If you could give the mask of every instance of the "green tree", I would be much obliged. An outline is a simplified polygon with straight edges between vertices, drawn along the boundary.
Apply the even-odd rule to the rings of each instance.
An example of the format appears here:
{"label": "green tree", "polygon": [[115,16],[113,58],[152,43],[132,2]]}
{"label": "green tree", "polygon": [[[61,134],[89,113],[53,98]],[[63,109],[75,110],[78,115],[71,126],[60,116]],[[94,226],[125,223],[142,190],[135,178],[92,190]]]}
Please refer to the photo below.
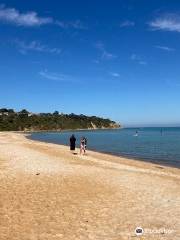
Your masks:
{"label": "green tree", "polygon": [[60,115],[59,114],[59,111],[54,111],[53,115],[56,116]]}

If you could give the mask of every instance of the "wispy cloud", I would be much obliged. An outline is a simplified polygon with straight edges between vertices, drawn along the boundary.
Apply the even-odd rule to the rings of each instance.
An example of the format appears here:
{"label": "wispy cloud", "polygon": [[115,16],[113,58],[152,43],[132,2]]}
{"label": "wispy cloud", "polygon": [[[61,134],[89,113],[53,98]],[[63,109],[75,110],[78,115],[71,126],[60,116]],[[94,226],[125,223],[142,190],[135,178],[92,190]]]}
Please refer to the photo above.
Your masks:
{"label": "wispy cloud", "polygon": [[154,30],[171,31],[180,32],[180,16],[176,14],[170,13],[172,14],[163,14],[162,16],[158,17],[149,23],[149,26]]}
{"label": "wispy cloud", "polygon": [[70,81],[70,80],[69,76],[59,73],[49,72],[47,70],[43,70],[39,72],[39,75],[44,78],[55,81]]}
{"label": "wispy cloud", "polygon": [[108,52],[105,48],[103,43],[101,42],[97,42],[95,45],[96,48],[100,51],[101,55],[101,59],[104,60],[111,60],[117,58],[117,56],[112,53]]}
{"label": "wispy cloud", "polygon": [[5,5],[0,5],[0,21],[13,24],[20,26],[32,27],[37,26],[53,23],[53,19],[49,17],[39,17],[37,13],[32,11],[33,12],[20,13],[17,9],[13,8],[6,8]]}
{"label": "wispy cloud", "polygon": [[20,53],[25,54],[29,51],[33,51],[49,53],[54,54],[59,54],[63,51],[61,49],[57,48],[49,48],[48,46],[44,45],[37,41],[32,41],[28,43],[24,42],[25,41],[15,40],[14,42],[16,45]]}
{"label": "wispy cloud", "polygon": [[99,60],[95,59],[92,61],[97,64],[101,63],[100,62]]}
{"label": "wispy cloud", "polygon": [[109,74],[113,77],[117,78],[120,77],[120,74],[116,72],[110,72]]}
{"label": "wispy cloud", "polygon": [[64,29],[72,28],[76,29],[80,29],[84,30],[82,29],[87,29],[87,25],[86,27],[80,20],[76,20],[74,21],[56,21],[55,24]]}
{"label": "wispy cloud", "polygon": [[111,60],[117,58],[117,56],[111,53],[106,51],[105,49],[102,54],[101,58],[107,60]]}
{"label": "wispy cloud", "polygon": [[174,50],[176,49],[165,46],[162,46],[156,45],[158,46],[154,46],[157,48],[165,51],[171,52],[172,51],[176,51]]}
{"label": "wispy cloud", "polygon": [[125,22],[124,20],[121,24],[120,22],[120,27],[131,27],[135,26],[135,22],[127,20]]}
{"label": "wispy cloud", "polygon": [[166,84],[171,87],[180,87],[180,81],[176,81],[171,79],[172,80],[166,80]]}
{"label": "wispy cloud", "polygon": [[143,60],[139,61],[139,64],[142,65],[147,65],[147,62],[145,61],[141,61]]}
{"label": "wispy cloud", "polygon": [[137,57],[137,55],[133,53],[130,57],[132,61],[133,60],[140,60],[139,57],[138,55]]}
{"label": "wispy cloud", "polygon": [[133,53],[130,57],[131,60],[136,62],[140,64],[141,65],[147,65],[147,62],[143,60],[141,56],[138,55]]}
{"label": "wispy cloud", "polygon": [[37,12],[33,11],[24,12],[20,12],[20,11],[14,8],[8,8],[4,5],[0,5],[0,22],[8,23],[9,24],[13,24],[17,26],[31,27],[35,27],[48,24],[53,24],[58,26],[64,29],[72,28],[75,29],[87,29],[87,25],[86,27],[80,20],[68,21],[61,21],[54,19],[51,17],[40,17]]}
{"label": "wispy cloud", "polygon": [[104,49],[104,45],[101,41],[97,41],[99,42],[95,43],[95,47],[100,50],[103,50]]}

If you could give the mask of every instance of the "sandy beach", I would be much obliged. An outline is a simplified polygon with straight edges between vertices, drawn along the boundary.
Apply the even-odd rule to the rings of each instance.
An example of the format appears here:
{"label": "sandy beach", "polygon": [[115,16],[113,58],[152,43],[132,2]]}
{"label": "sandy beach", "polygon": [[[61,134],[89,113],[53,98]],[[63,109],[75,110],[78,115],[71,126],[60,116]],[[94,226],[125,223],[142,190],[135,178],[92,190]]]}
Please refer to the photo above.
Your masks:
{"label": "sandy beach", "polygon": [[[100,240],[155,239],[180,240],[180,169],[172,168],[144,162],[88,151],[86,156],[80,156],[77,149],[77,155],[73,155],[66,146],[32,141],[26,138],[22,133],[0,132],[0,240],[85,240],[89,239]],[[144,230],[144,234],[140,237],[136,236],[135,229],[141,226]]]}

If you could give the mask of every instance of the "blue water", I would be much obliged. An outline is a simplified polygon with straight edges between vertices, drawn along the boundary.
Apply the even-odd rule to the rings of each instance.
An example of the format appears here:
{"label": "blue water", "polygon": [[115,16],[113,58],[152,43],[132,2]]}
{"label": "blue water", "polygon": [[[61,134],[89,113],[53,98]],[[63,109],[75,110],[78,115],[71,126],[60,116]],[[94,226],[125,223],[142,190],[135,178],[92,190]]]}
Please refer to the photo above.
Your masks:
{"label": "blue water", "polygon": [[[77,139],[77,145],[79,148],[79,142],[81,137],[84,136],[88,139],[88,149],[95,150],[100,152],[104,152],[117,155],[126,156],[131,158],[135,158],[160,164],[169,165],[177,167],[180,167],[180,128],[174,128],[141,128],[137,129],[133,128],[118,129],[112,130],[103,130],[81,131],[71,131],[56,133],[52,132],[42,133],[33,133],[30,137],[31,139],[36,140],[53,143],[60,144],[69,145],[69,138],[73,132]],[[136,129],[138,132],[138,136],[136,136]]]}

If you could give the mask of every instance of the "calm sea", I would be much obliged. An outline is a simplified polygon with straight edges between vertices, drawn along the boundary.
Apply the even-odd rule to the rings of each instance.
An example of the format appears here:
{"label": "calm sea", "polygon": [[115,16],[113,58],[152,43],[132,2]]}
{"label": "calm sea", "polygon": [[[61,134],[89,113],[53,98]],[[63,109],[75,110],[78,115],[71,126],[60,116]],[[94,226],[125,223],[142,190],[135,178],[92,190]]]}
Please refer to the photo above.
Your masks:
{"label": "calm sea", "polygon": [[129,128],[110,130],[103,130],[81,131],[71,131],[56,133],[52,132],[44,133],[33,133],[29,138],[36,140],[53,143],[60,144],[69,145],[69,138],[71,135],[73,133],[77,139],[77,146],[79,146],[80,138],[84,135],[88,140],[88,149],[95,150],[95,151],[104,152],[116,155],[126,156],[132,158],[137,158],[146,161],[168,165],[174,166],[180,168],[180,128],[173,127],[171,128]]}

